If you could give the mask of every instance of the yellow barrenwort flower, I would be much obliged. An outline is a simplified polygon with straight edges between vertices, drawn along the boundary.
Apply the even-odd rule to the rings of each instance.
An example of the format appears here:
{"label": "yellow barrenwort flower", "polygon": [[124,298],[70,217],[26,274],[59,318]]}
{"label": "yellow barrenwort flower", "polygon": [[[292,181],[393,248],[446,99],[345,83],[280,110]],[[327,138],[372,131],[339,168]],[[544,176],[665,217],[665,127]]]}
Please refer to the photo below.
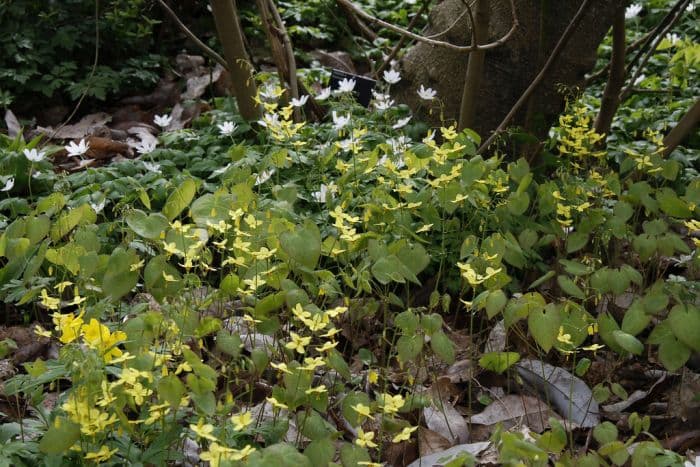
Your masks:
{"label": "yellow barrenwort flower", "polygon": [[404,441],[408,441],[410,438],[412,433],[417,430],[417,426],[413,427],[405,427],[400,433],[395,436],[392,440],[393,443],[398,443]]}
{"label": "yellow barrenwort flower", "polygon": [[247,412],[243,412],[237,415],[232,415],[231,420],[234,425],[234,431],[242,431],[254,421],[251,414],[248,410]]}
{"label": "yellow barrenwort flower", "polygon": [[275,398],[273,397],[267,397],[266,400],[270,403],[271,403],[274,408],[283,409],[288,409],[287,405],[280,402]]}
{"label": "yellow barrenwort flower", "polygon": [[46,289],[42,289],[41,294],[41,304],[48,309],[53,310],[58,310],[60,307],[60,299],[48,296]]}
{"label": "yellow barrenwort flower", "polygon": [[203,438],[207,439],[211,441],[217,441],[216,437],[211,434],[214,430],[213,425],[204,423],[204,419],[200,418],[197,424],[190,424],[189,427],[199,438]]}
{"label": "yellow barrenwort flower", "polygon": [[285,345],[286,348],[294,350],[301,354],[305,354],[305,346],[309,345],[311,338],[309,337],[302,337],[294,332],[290,332],[290,336],[293,340]]}
{"label": "yellow barrenwort flower", "polygon": [[351,406],[353,410],[362,416],[367,418],[374,419],[374,418],[371,414],[370,408],[362,403],[358,403],[357,405]]}
{"label": "yellow barrenwort flower", "polygon": [[107,364],[114,358],[122,355],[122,351],[116,346],[118,343],[127,339],[127,335],[121,331],[110,332],[108,328],[93,318],[88,325],[82,327],[84,341],[90,347],[99,351]]}
{"label": "yellow barrenwort flower", "polygon": [[564,334],[564,330],[563,326],[560,326],[559,331],[557,338],[558,341],[562,343],[570,345],[574,345],[571,339],[571,335],[569,334]]}
{"label": "yellow barrenwort flower", "polygon": [[405,400],[402,395],[398,394],[394,396],[385,393],[381,395],[380,400],[381,405],[382,403],[382,409],[385,413],[390,414],[394,414],[398,412],[405,404]]}
{"label": "yellow barrenwort flower", "polygon": [[82,335],[83,320],[82,317],[85,312],[81,312],[76,318],[72,313],[65,314],[55,313],[51,316],[53,321],[56,326],[55,329],[61,333],[59,340],[65,344],[72,342]]}
{"label": "yellow barrenwort flower", "polygon": [[111,458],[117,451],[117,449],[109,450],[108,446],[102,445],[99,451],[87,453],[84,458],[87,460],[91,460],[100,463],[105,462]]}
{"label": "yellow barrenwort flower", "polygon": [[374,437],[375,433],[370,431],[370,432],[365,433],[360,426],[357,430],[357,437],[354,443],[361,447],[367,447],[371,448],[373,447],[377,447],[377,444],[373,442]]}

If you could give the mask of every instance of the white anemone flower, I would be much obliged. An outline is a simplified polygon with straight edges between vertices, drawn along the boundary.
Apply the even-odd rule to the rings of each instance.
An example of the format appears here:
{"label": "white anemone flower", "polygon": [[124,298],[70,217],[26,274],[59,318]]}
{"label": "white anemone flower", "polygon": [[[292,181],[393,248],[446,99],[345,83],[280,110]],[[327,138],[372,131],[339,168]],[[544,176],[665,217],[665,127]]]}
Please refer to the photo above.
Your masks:
{"label": "white anemone flower", "polygon": [[322,184],[319,189],[319,191],[312,192],[311,195],[315,200],[321,203],[326,203],[330,200],[334,199],[334,193],[336,186],[329,186],[325,184]]}
{"label": "white anemone flower", "polygon": [[309,98],[309,96],[308,95],[304,95],[299,98],[292,98],[290,102],[290,104],[294,107],[298,107],[296,108],[302,107],[306,104]]}
{"label": "white anemone flower", "polygon": [[314,100],[321,101],[325,100],[331,96],[331,90],[330,86],[322,89],[321,90],[316,96]]}
{"label": "white anemone flower", "polygon": [[15,183],[15,177],[11,177],[7,179],[6,178],[4,187],[0,189],[0,191],[5,192],[9,191],[14,187]]}
{"label": "white anemone flower", "polygon": [[625,11],[625,19],[631,19],[637,17],[643,8],[642,5],[636,3],[628,6]]}
{"label": "white anemone flower", "polygon": [[408,117],[401,119],[398,120],[397,123],[392,126],[393,129],[398,129],[402,128],[408,124],[412,117],[413,116],[408,116]]}
{"label": "white anemone flower", "polygon": [[401,79],[401,76],[399,72],[395,70],[385,70],[383,74],[384,81],[385,81],[389,84],[394,84],[398,83]]}
{"label": "white anemone flower", "polygon": [[680,41],[680,37],[678,34],[674,33],[668,33],[665,37],[665,39],[669,41],[672,44],[670,45],[675,45]]}
{"label": "white anemone flower", "polygon": [[24,149],[23,152],[24,156],[30,161],[36,163],[41,162],[45,157],[46,153],[43,151],[38,151],[38,150],[34,148],[32,149]]}
{"label": "white anemone flower", "polygon": [[333,123],[333,127],[335,130],[339,130],[346,126],[346,125],[350,123],[351,117],[350,113],[345,116],[339,115],[338,115],[336,111],[333,111],[332,114]]}
{"label": "white anemone flower", "polygon": [[89,149],[89,143],[84,140],[86,139],[81,139],[79,143],[77,144],[73,141],[68,144],[65,148],[68,153],[69,157],[83,156]]}
{"label": "white anemone flower", "polygon": [[133,148],[141,155],[149,154],[155,150],[157,146],[157,141],[146,141],[144,140],[140,142],[133,145]]}
{"label": "white anemone flower", "polygon": [[436,97],[437,93],[436,91],[431,88],[426,88],[421,84],[420,88],[417,92],[420,98],[424,100],[432,100]]}
{"label": "white anemone flower", "polygon": [[101,212],[104,208],[106,204],[106,200],[104,198],[101,202],[95,203],[91,202],[89,203],[91,207],[95,212],[97,214]]}
{"label": "white anemone flower", "polygon": [[340,94],[352,92],[354,89],[356,84],[356,80],[354,79],[345,78],[338,83],[339,88],[335,91]]}
{"label": "white anemone flower", "polygon": [[395,101],[390,99],[388,100],[379,100],[375,101],[374,105],[377,110],[383,111],[388,109],[392,107],[395,102],[393,102]]}
{"label": "white anemone flower", "polygon": [[154,162],[152,162],[142,161],[144,167],[147,171],[160,174],[161,173],[161,169],[159,164]]}
{"label": "white anemone flower", "polygon": [[217,125],[218,128],[222,136],[229,136],[233,134],[237,128],[237,126],[234,122],[230,121],[226,121]]}
{"label": "white anemone flower", "polygon": [[169,126],[172,121],[172,117],[167,114],[163,114],[165,115],[155,115],[154,118],[154,123],[160,127],[164,129]]}
{"label": "white anemone flower", "polygon": [[264,170],[259,173],[256,178],[255,183],[256,186],[264,183],[271,178],[271,177],[274,173],[274,169],[270,169],[268,170]]}

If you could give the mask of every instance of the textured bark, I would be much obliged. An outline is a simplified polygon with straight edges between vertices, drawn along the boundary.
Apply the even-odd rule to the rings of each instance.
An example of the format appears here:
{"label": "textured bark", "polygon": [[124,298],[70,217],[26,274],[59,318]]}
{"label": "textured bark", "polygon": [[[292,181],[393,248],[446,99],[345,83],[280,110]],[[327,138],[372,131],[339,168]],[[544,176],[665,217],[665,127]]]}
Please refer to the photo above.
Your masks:
{"label": "textured bark", "polygon": [[[581,0],[517,0],[516,5],[520,26],[513,37],[501,47],[486,53],[483,78],[478,94],[474,129],[485,138],[497,127],[540,70],[537,57],[549,55],[581,5]],[[549,73],[531,97],[530,108],[533,114],[531,132],[544,137],[550,125],[563,108],[566,94],[562,89],[575,89],[583,84],[585,76],[595,65],[597,48],[612,24],[616,9],[626,0],[594,0],[581,22]],[[423,44],[417,44],[408,51],[402,60],[403,79],[396,87],[396,97],[416,110],[424,108],[415,90],[422,84],[436,90],[444,106],[442,111],[422,116],[438,126],[442,115],[446,120],[457,120],[468,59],[465,55]],[[426,35],[436,34],[449,28],[465,9],[462,0],[445,0],[432,10]],[[511,27],[511,14],[508,0],[492,0],[488,40],[500,37]],[[448,33],[436,38],[462,45],[469,44],[471,37],[468,19],[466,15]],[[512,125],[524,125],[527,111],[523,109],[514,118]]]}

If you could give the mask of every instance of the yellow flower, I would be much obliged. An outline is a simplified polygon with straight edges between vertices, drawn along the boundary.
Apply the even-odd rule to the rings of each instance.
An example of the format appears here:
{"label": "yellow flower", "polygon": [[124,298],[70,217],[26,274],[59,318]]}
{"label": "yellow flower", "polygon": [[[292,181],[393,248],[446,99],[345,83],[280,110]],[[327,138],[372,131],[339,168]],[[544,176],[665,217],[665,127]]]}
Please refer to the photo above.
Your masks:
{"label": "yellow flower", "polygon": [[65,344],[70,343],[80,337],[82,333],[81,329],[83,326],[83,318],[82,320],[83,313],[81,312],[79,316],[75,317],[72,313],[66,314],[55,313],[51,316],[53,321],[56,325],[55,329],[61,332],[60,341]]}
{"label": "yellow flower", "polygon": [[231,420],[234,425],[234,431],[242,431],[253,422],[252,414],[248,411],[237,415],[232,415]]}
{"label": "yellow flower", "polygon": [[242,460],[249,456],[252,453],[256,451],[256,449],[250,445],[246,445],[243,449],[239,450],[235,450],[231,457],[231,460],[238,461],[238,460]]}
{"label": "yellow flower", "polygon": [[604,345],[596,344],[592,344],[592,345],[584,347],[581,348],[585,351],[593,351],[594,353],[599,350],[605,347]]}
{"label": "yellow flower", "polygon": [[110,459],[117,451],[117,449],[110,450],[107,446],[103,445],[98,451],[94,452],[90,452],[85,455],[85,459],[94,461],[98,463],[104,462]]}
{"label": "yellow flower", "polygon": [[320,347],[315,347],[316,351],[321,352],[325,352],[331,350],[337,346],[339,342],[333,342],[327,341]]}
{"label": "yellow flower", "polygon": [[292,374],[292,372],[290,371],[285,363],[270,363],[271,366],[279,371],[280,371],[287,374]]}
{"label": "yellow flower", "polygon": [[297,334],[291,331],[290,334],[292,341],[287,343],[285,346],[286,348],[294,350],[301,354],[305,354],[305,347],[310,343],[311,339],[310,337],[302,337]]}
{"label": "yellow flower", "polygon": [[278,401],[276,398],[272,397],[267,397],[266,400],[270,403],[271,403],[274,408],[283,409],[288,409],[288,406]]}
{"label": "yellow flower", "polygon": [[373,441],[375,433],[370,431],[370,432],[365,433],[360,426],[357,430],[357,437],[354,443],[361,447],[368,447],[370,448],[378,446]]}
{"label": "yellow flower", "polygon": [[127,335],[121,331],[110,332],[108,328],[93,318],[88,325],[82,326],[83,337],[86,344],[90,347],[99,351],[106,363],[110,363],[113,358],[121,356],[122,352],[116,345],[120,342],[127,339]]}
{"label": "yellow flower", "polygon": [[201,417],[196,425],[190,423],[189,427],[199,438],[203,438],[207,439],[211,441],[217,441],[216,437],[211,434],[214,430],[213,425],[204,423],[204,419]]}
{"label": "yellow flower", "polygon": [[414,427],[405,427],[400,433],[395,436],[392,440],[393,443],[398,443],[404,441],[408,441],[410,438],[412,433],[417,430],[418,426]]}
{"label": "yellow flower", "polygon": [[201,460],[209,462],[210,467],[219,467],[222,461],[230,461],[232,454],[237,450],[223,446],[222,446],[215,442],[214,442],[209,445],[209,449],[206,451],[202,451],[200,455]]}
{"label": "yellow flower", "polygon": [[314,394],[319,394],[326,393],[327,389],[325,385],[321,384],[320,386],[315,387],[305,390],[305,394],[309,395]]}
{"label": "yellow flower", "polygon": [[571,335],[569,334],[564,334],[564,331],[563,326],[560,326],[559,331],[557,338],[558,341],[562,343],[570,345],[574,345],[571,339]]}
{"label": "yellow flower", "polygon": [[387,394],[382,394],[380,400],[382,404],[382,409],[385,413],[390,414],[395,414],[404,406],[405,402],[404,398],[399,394],[394,396]]}
{"label": "yellow flower", "polygon": [[374,418],[371,414],[370,408],[362,403],[358,403],[357,405],[351,406],[353,410],[362,416],[367,418],[374,419]]}
{"label": "yellow flower", "polygon": [[36,325],[33,331],[37,336],[49,338],[53,336],[52,335],[51,332],[45,329],[41,326],[40,325]]}
{"label": "yellow flower", "polygon": [[308,357],[304,359],[304,366],[299,367],[300,370],[313,371],[317,368],[325,365],[325,361],[322,357],[308,358]]}
{"label": "yellow flower", "polygon": [[369,370],[368,375],[368,382],[371,384],[376,384],[378,381],[378,377],[379,377],[378,373],[374,370]]}
{"label": "yellow flower", "polygon": [[50,297],[45,289],[42,289],[41,294],[41,304],[48,309],[53,310],[58,310],[60,307],[60,299],[56,298]]}

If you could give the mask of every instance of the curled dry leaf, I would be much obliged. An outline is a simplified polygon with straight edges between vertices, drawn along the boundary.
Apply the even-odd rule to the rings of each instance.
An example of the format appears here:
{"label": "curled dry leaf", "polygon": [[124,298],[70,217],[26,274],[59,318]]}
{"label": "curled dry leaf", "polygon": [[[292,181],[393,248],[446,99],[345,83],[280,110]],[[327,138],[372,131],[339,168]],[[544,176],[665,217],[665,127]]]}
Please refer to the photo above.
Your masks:
{"label": "curled dry leaf", "polygon": [[432,404],[423,409],[423,415],[427,427],[436,432],[448,440],[453,444],[464,443],[469,439],[469,432],[466,420],[464,418],[447,399],[447,393],[443,391],[443,398],[438,390],[431,390]]}

